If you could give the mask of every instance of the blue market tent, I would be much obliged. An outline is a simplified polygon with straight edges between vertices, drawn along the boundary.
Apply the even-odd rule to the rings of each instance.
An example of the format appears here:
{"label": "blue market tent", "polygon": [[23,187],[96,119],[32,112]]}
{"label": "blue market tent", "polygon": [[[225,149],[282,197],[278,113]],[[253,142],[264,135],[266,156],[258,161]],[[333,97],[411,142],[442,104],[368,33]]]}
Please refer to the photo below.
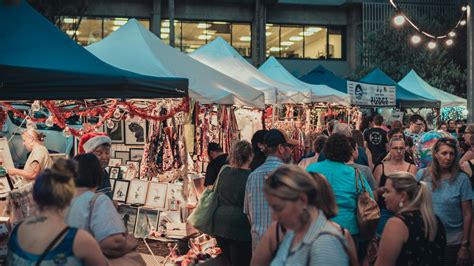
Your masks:
{"label": "blue market tent", "polygon": [[436,88],[432,86],[425,81],[412,69],[398,84],[403,87],[408,89],[414,93],[421,96],[426,97],[433,100],[437,100],[441,102],[441,107],[448,107],[467,106],[467,100],[465,99]]}
{"label": "blue market tent", "polygon": [[403,87],[399,85],[385,73],[379,68],[376,68],[360,80],[360,82],[372,84],[394,86],[396,86],[396,101],[397,107],[423,108],[440,108],[440,101],[436,100],[429,99],[413,93],[409,91]]}
{"label": "blue market tent", "polygon": [[307,83],[313,84],[317,84],[326,85],[339,91],[347,94],[347,80],[344,79],[337,76],[332,72],[323,67],[320,65],[305,75],[299,78],[301,80]]}
{"label": "blue market tent", "polygon": [[155,98],[182,97],[187,95],[188,80],[181,78],[165,78],[148,76],[122,70],[105,63],[77,44],[22,0],[20,3],[6,4],[2,1],[0,5],[0,76],[0,100],[65,99],[123,98]]}

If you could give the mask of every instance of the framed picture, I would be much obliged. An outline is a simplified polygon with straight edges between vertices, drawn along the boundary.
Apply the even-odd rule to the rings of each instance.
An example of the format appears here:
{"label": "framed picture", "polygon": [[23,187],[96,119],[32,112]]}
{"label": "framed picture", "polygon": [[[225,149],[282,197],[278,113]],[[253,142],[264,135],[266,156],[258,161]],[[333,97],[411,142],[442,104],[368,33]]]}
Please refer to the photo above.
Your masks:
{"label": "framed picture", "polygon": [[146,120],[141,119],[137,117],[133,117],[135,118],[127,118],[125,121],[125,144],[128,145],[144,145],[147,138]]}
{"label": "framed picture", "polygon": [[186,203],[185,202],[183,192],[183,185],[181,184],[168,184],[167,188],[166,199],[167,201],[165,206],[167,210],[174,211],[178,211],[180,207],[181,206]]}
{"label": "framed picture", "polygon": [[130,161],[136,161],[141,162],[143,157],[144,151],[144,149],[140,148],[130,148]]}
{"label": "framed picture", "polygon": [[139,178],[140,166],[140,162],[132,161],[127,161],[126,164],[127,169],[124,175],[124,179],[131,180],[137,178],[137,179]]}
{"label": "framed picture", "polygon": [[166,235],[168,224],[179,223],[181,223],[181,216],[179,211],[161,211],[159,217],[157,230],[160,235]]}
{"label": "framed picture", "polygon": [[111,187],[111,191],[113,191],[116,179],[112,178],[108,179],[110,180]]}
{"label": "framed picture", "polygon": [[107,128],[109,127],[105,126],[106,132],[111,139],[112,141],[112,143],[123,144],[124,142],[124,121],[122,120],[118,120],[120,121],[113,121],[114,125],[112,128]]}
{"label": "framed picture", "polygon": [[156,231],[158,222],[159,215],[159,211],[155,209],[141,207],[138,209],[138,213],[135,226],[134,232],[134,236],[137,238],[145,238],[149,236],[151,232]]}
{"label": "framed picture", "polygon": [[109,177],[112,179],[119,179],[120,173],[120,167],[109,167]]}
{"label": "framed picture", "polygon": [[112,199],[123,203],[126,202],[130,181],[124,180],[116,180],[115,183],[113,193],[113,197]]}
{"label": "framed picture", "polygon": [[137,207],[133,207],[129,205],[123,204],[118,206],[118,210],[117,210],[120,215],[129,234],[133,234],[134,232],[138,209]]}
{"label": "framed picture", "polygon": [[130,183],[130,187],[128,191],[127,202],[127,203],[132,204],[145,204],[146,197],[148,189],[148,185],[149,183],[148,181],[140,180],[132,180]]}
{"label": "framed picture", "polygon": [[109,162],[109,166],[112,167],[120,167],[121,164],[122,166],[122,159],[118,158],[111,158]]}
{"label": "framed picture", "polygon": [[122,161],[122,163],[124,163],[130,160],[130,153],[127,151],[115,151],[114,157],[116,158],[120,158]]}
{"label": "framed picture", "polygon": [[168,183],[161,183],[151,182],[149,185],[145,205],[152,207],[161,209],[165,209],[166,205],[166,196]]}

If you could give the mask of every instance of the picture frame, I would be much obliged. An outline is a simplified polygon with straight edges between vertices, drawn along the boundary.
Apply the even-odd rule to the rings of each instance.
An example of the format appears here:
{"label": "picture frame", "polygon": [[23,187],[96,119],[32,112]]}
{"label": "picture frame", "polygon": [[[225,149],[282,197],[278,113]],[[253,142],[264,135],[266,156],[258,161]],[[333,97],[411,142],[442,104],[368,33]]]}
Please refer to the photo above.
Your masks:
{"label": "picture frame", "polygon": [[150,182],[148,189],[145,205],[148,206],[160,209],[165,209],[166,205],[166,196],[168,184],[166,183]]}
{"label": "picture frame", "polygon": [[144,145],[147,139],[147,135],[146,120],[141,119],[138,117],[134,117],[132,118],[127,118],[125,121],[125,144],[128,145]]}
{"label": "picture frame", "polygon": [[143,207],[139,207],[134,230],[134,237],[137,238],[147,238],[151,233],[157,230],[158,221],[159,219],[160,213],[158,210],[150,208]]}
{"label": "picture frame", "polygon": [[165,208],[168,210],[173,211],[177,211],[181,208],[179,207],[184,205],[186,202],[184,198],[183,191],[183,185],[181,184],[168,184],[167,187],[166,200],[166,204]]}
{"label": "picture frame", "polygon": [[140,175],[140,162],[132,161],[127,161],[126,164],[127,169],[124,175],[124,179],[130,180],[135,179],[139,179]]}
{"label": "picture frame", "polygon": [[109,167],[120,167],[122,164],[122,159],[118,158],[111,158],[109,161]]}
{"label": "picture frame", "polygon": [[136,161],[141,162],[144,154],[144,149],[142,148],[130,148],[129,151],[129,160],[132,161]]}
{"label": "picture frame", "polygon": [[157,230],[159,235],[166,235],[168,226],[168,224],[179,223],[181,223],[181,216],[179,211],[161,211],[159,217],[158,221]]}
{"label": "picture frame", "polygon": [[119,202],[125,203],[127,198],[130,182],[131,181],[125,180],[116,180],[114,186],[112,199]]}
{"label": "picture frame", "polygon": [[123,120],[119,120],[117,121],[113,121],[114,125],[112,128],[107,128],[109,127],[105,126],[105,131],[110,138],[111,138],[111,142],[114,144],[124,144],[125,140],[124,123],[124,121]]}
{"label": "picture frame", "polygon": [[124,204],[122,204],[118,206],[118,210],[117,210],[129,234],[134,234],[135,227],[138,211],[138,209],[139,208]]}
{"label": "picture frame", "polygon": [[131,180],[126,203],[131,204],[140,204],[144,205],[146,200],[148,189],[149,181],[139,180]]}
{"label": "picture frame", "polygon": [[119,179],[120,175],[120,167],[109,167],[109,177],[112,179]]}
{"label": "picture frame", "polygon": [[120,158],[122,161],[122,166],[124,162],[125,164],[125,162],[130,160],[130,155],[129,151],[115,151],[114,156],[114,158]]}
{"label": "picture frame", "polygon": [[111,186],[110,189],[111,187],[111,191],[113,191],[115,183],[117,179],[111,178],[109,178]]}

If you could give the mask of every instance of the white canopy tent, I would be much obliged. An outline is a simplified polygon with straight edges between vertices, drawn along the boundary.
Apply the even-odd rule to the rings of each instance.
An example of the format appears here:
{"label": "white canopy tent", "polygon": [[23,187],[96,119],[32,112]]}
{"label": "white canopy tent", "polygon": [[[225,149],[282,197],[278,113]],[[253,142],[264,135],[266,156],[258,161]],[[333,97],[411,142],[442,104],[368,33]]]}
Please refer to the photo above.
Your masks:
{"label": "white canopy tent", "polygon": [[264,96],[262,92],[237,80],[231,78],[165,44],[156,36],[145,28],[136,19],[131,19],[122,27],[101,41],[86,47],[86,49],[105,62],[119,68],[146,75],[164,77],[181,77],[189,79],[189,96],[203,104],[228,104],[260,108],[264,108]]}
{"label": "white canopy tent", "polygon": [[199,61],[210,66],[215,69],[250,86],[261,90],[265,95],[265,104],[302,103],[311,103],[311,91],[303,87],[297,87],[285,84],[272,79],[259,71],[240,55],[233,47],[220,37],[218,37],[206,45],[201,47],[192,53],[190,56]]}
{"label": "white canopy tent", "polygon": [[343,105],[350,105],[350,99],[348,95],[324,85],[317,85],[306,83],[298,79],[285,69],[285,67],[279,63],[275,57],[271,56],[259,69],[259,71],[276,80],[283,83],[288,84],[295,87],[306,88],[311,91],[311,102],[315,103],[318,102],[328,102],[335,103]]}
{"label": "white canopy tent", "polygon": [[446,107],[467,106],[467,100],[465,99],[438,89],[432,86],[425,81],[412,69],[398,84],[411,92],[423,97],[438,101],[441,101],[441,107]]}

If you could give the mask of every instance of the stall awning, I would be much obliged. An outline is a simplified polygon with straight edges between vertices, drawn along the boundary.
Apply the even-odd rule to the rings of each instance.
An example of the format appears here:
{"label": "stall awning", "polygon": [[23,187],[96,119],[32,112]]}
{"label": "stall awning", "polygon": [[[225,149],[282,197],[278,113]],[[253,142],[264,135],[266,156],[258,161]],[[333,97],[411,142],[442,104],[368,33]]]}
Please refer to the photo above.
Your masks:
{"label": "stall awning", "polygon": [[320,65],[308,73],[299,78],[301,81],[312,84],[319,84],[326,85],[343,93],[347,93],[347,80],[339,77],[332,72]]}

